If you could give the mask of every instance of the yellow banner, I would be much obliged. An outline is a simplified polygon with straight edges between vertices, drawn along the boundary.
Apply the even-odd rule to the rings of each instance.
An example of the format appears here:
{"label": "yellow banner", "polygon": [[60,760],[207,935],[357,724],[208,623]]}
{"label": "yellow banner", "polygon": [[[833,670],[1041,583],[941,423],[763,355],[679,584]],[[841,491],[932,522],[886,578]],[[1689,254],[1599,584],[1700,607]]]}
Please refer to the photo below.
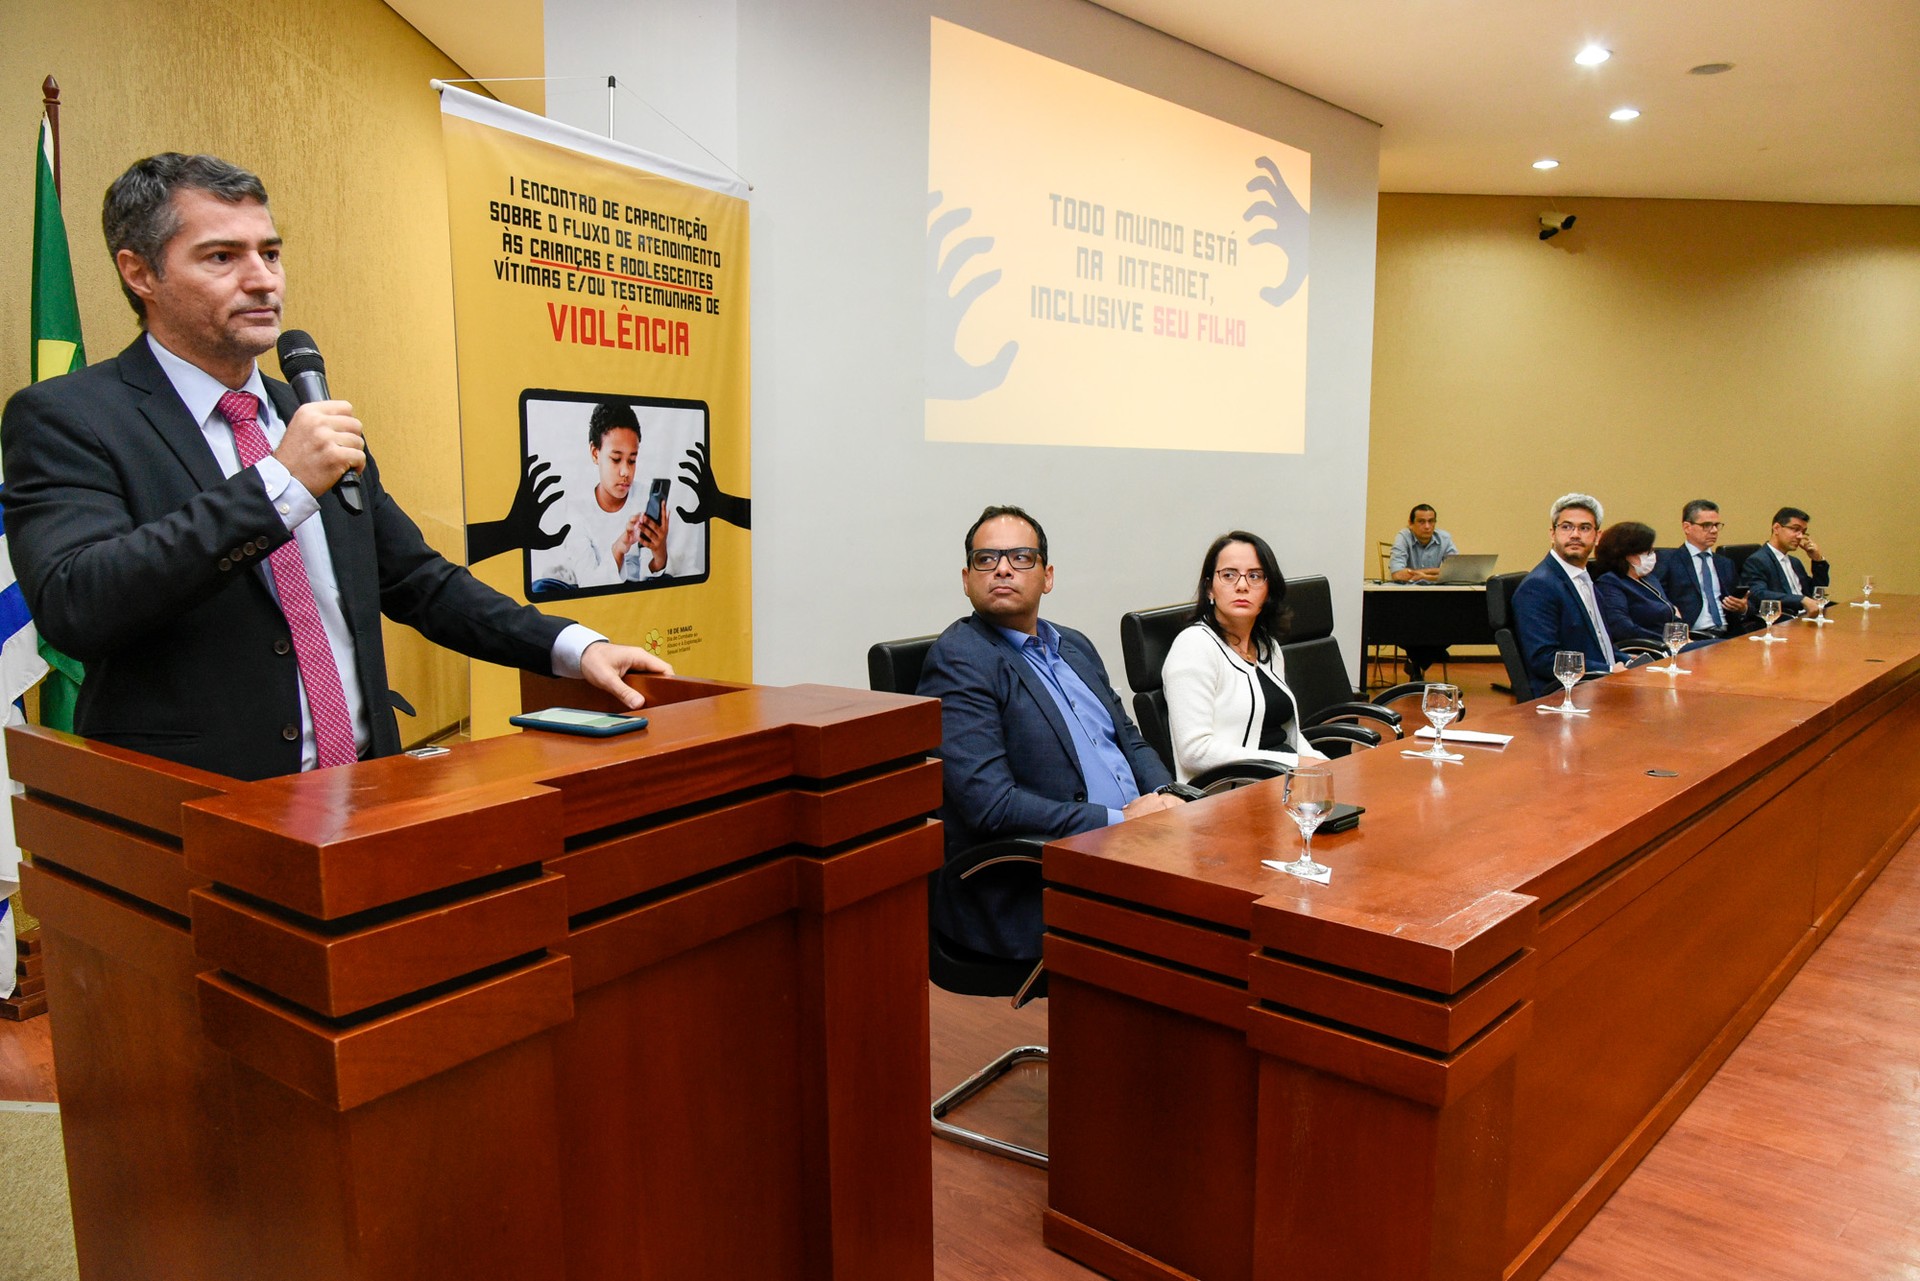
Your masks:
{"label": "yellow banner", "polygon": [[[645,645],[689,675],[751,680],[749,503],[748,210],[746,200],[624,164],[619,147],[527,115],[527,133],[466,117],[472,97],[458,114],[450,103],[442,114],[447,158],[465,505],[473,572],[490,586],[626,643]],[[478,662],[472,668],[472,727],[476,738],[501,733],[519,708],[518,673]],[[521,114],[488,103],[487,112],[509,122]]]}

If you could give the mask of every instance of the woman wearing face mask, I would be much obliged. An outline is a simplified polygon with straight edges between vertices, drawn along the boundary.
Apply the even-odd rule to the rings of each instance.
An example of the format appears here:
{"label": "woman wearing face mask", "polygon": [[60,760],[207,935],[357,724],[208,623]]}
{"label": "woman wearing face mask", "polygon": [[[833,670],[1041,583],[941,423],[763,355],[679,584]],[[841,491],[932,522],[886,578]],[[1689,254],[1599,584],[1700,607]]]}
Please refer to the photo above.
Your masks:
{"label": "woman wearing face mask", "polygon": [[1215,540],[1202,561],[1191,622],[1175,639],[1163,666],[1162,678],[1177,775],[1182,782],[1208,769],[1234,761],[1260,759],[1290,766],[1302,759],[1325,759],[1301,739],[1295,702],[1287,685],[1280,651],[1286,583],[1266,540],[1245,531],[1233,531]]}
{"label": "woman wearing face mask", "polygon": [[1665,624],[1682,618],[1678,610],[1665,596],[1653,574],[1656,558],[1653,548],[1656,532],[1646,524],[1628,521],[1616,523],[1602,532],[1591,562],[1598,608],[1615,647],[1631,640],[1663,645]]}

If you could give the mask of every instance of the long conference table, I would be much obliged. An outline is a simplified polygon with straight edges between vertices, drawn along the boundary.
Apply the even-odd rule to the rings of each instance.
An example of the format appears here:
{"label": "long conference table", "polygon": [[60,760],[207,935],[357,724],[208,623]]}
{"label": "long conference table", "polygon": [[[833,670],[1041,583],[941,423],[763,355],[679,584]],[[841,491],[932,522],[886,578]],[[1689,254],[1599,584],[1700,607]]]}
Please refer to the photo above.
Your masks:
{"label": "long conference table", "polygon": [[1540,714],[1534,705],[1473,707],[1464,728],[1513,735],[1506,747],[1462,746],[1459,765],[1410,760],[1388,745],[1335,763],[1338,796],[1367,807],[1359,828],[1314,842],[1332,881],[1316,885],[1261,866],[1300,847],[1277,784],[1263,784],[1049,845],[1045,857],[1051,1005],[1048,1244],[1110,1277],[1231,1281],[1533,1278],[1541,1274],[1672,1123],[1920,821],[1920,598],[1897,597],[1870,611],[1836,605],[1833,625],[1781,624],[1782,645],[1733,640],[1684,655],[1690,675],[1626,672],[1578,688],[1579,718]]}

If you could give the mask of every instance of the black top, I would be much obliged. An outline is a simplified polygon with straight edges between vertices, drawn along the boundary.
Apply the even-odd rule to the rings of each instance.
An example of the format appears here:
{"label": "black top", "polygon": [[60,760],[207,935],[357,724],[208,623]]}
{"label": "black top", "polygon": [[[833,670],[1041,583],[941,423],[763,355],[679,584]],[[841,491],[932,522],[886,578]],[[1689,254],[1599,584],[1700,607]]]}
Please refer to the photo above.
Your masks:
{"label": "black top", "polygon": [[1258,747],[1264,751],[1292,751],[1292,746],[1289,728],[1295,717],[1295,706],[1289,694],[1262,668],[1255,668],[1265,705],[1265,711]]}

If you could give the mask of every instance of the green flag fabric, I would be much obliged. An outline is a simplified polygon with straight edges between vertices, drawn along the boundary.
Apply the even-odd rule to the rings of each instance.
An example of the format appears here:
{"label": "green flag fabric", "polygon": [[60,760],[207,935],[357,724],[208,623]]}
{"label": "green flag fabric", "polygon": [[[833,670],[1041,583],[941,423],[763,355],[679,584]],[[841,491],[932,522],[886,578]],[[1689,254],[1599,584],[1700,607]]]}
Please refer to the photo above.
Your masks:
{"label": "green flag fabric", "polygon": [[[35,382],[65,374],[86,364],[67,236],[53,169],[54,154],[52,124],[43,114],[36,153],[35,213],[33,227],[31,302],[31,373]],[[41,723],[63,730],[72,730],[74,705],[84,670],[80,663],[52,648],[42,638],[37,644],[50,669],[41,691]]]}

